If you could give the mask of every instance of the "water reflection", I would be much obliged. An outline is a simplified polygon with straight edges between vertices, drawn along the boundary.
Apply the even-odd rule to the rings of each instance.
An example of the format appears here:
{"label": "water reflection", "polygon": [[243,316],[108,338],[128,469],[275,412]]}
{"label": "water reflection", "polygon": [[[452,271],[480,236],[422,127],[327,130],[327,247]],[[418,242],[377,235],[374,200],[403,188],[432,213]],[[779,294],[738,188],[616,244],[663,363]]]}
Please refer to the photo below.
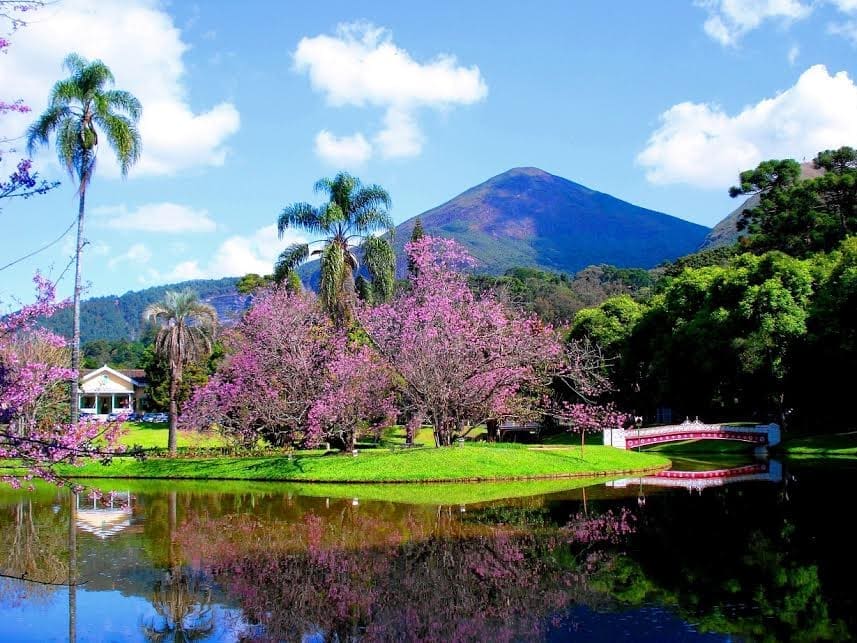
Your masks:
{"label": "water reflection", "polygon": [[696,469],[687,470],[677,469],[664,470],[654,475],[632,478],[623,478],[606,483],[608,487],[621,488],[637,486],[641,487],[657,487],[680,488],[701,493],[705,489],[720,487],[731,484],[754,482],[766,482],[779,483],[783,481],[783,467],[780,461],[772,459],[725,468],[714,466],[702,470]]}
{"label": "water reflection", "polygon": [[[847,532],[837,525],[838,499],[826,492],[853,480],[853,465],[807,469],[753,471],[708,477],[734,483],[687,491],[654,486],[644,478],[647,503],[637,504],[639,478],[623,489],[617,483],[479,504],[422,505],[373,501],[362,491],[359,499],[303,496],[285,485],[130,483],[114,506],[43,486],[33,493],[0,491],[0,572],[0,640],[341,640],[558,640],[571,636],[599,639],[675,638],[840,639],[855,635],[855,605],[852,581],[857,565]],[[97,510],[97,518],[80,515]]]}

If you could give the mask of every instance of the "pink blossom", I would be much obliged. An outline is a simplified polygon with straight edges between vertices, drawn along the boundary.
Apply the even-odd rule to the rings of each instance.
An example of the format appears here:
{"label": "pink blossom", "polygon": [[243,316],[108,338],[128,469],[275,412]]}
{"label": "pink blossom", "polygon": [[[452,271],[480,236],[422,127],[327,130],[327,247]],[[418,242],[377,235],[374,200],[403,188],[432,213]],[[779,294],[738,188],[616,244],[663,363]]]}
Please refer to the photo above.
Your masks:
{"label": "pink blossom", "polygon": [[410,289],[401,293],[391,303],[375,307],[364,306],[358,309],[358,318],[375,346],[396,374],[401,397],[414,427],[424,418],[433,424],[437,445],[448,444],[469,427],[510,412],[519,393],[528,386],[535,386],[544,381],[551,361],[559,355],[560,349],[554,330],[533,316],[527,316],[511,309],[490,293],[477,296],[469,289],[465,276],[455,269],[474,265],[475,261],[453,240],[426,237],[406,247],[417,270]]}
{"label": "pink blossom", "polygon": [[22,476],[5,476],[5,480],[19,487],[21,479],[28,480],[37,477],[52,481],[58,481],[53,469],[57,463],[75,463],[90,457],[106,457],[122,451],[116,444],[120,430],[120,423],[80,423],[76,426],[56,419],[47,409],[59,390],[64,398],[76,375],[71,369],[51,363],[38,361],[39,351],[32,348],[38,345],[52,349],[62,349],[66,344],[65,339],[36,326],[40,318],[49,316],[69,302],[56,303],[54,299],[54,284],[37,274],[34,279],[37,291],[36,301],[0,320],[0,458],[15,459],[23,463],[28,472]]}

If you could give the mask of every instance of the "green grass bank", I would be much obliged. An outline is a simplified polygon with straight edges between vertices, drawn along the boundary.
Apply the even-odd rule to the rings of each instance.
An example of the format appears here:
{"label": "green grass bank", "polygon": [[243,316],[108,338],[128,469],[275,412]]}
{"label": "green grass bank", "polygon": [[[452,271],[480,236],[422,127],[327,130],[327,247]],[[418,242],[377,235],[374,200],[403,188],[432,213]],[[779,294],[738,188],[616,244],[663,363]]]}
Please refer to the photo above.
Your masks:
{"label": "green grass bank", "polygon": [[85,478],[128,478],[226,480],[258,480],[304,482],[371,483],[483,481],[566,478],[619,475],[661,469],[669,466],[670,460],[659,454],[636,453],[603,446],[587,445],[582,458],[579,449],[558,447],[544,448],[504,444],[500,445],[469,444],[439,449],[430,447],[396,450],[379,449],[362,451],[356,456],[338,454],[298,453],[292,456],[252,457],[183,458],[177,459],[153,458],[140,461],[132,458],[116,458],[108,465],[92,462],[80,467],[61,467],[58,472],[66,477]]}
{"label": "green grass bank", "polygon": [[[805,459],[832,458],[857,458],[857,432],[786,437],[781,444],[771,448],[771,455]],[[722,456],[738,456],[752,453],[754,449],[753,445],[735,441],[719,440],[688,440],[679,442],[668,443],[644,448],[642,453],[659,453],[671,458],[679,457],[715,455]]]}

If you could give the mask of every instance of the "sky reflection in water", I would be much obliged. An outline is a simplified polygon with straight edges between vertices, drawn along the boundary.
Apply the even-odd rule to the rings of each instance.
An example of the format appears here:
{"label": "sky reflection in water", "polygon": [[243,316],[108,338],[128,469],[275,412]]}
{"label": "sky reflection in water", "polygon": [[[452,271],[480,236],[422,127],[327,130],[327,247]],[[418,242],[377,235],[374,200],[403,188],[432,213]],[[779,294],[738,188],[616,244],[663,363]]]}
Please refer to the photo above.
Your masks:
{"label": "sky reflection in water", "polygon": [[[0,581],[0,641],[67,640],[70,630],[79,641],[146,640],[237,640],[242,637],[281,640],[408,640],[563,640],[570,635],[587,640],[720,640],[735,636],[756,639],[841,638],[855,635],[855,599],[850,583],[857,566],[845,532],[837,526],[835,502],[828,492],[853,480],[854,464],[818,466],[787,467],[781,481],[746,481],[695,490],[652,486],[653,480],[590,487],[478,504],[462,504],[462,491],[437,491],[456,503],[443,506],[370,500],[372,488],[330,488],[331,494],[362,493],[362,499],[299,495],[320,490],[272,484],[113,482],[98,487],[132,492],[130,508],[82,499],[76,504],[66,492],[44,487],[32,493],[0,490],[0,569],[6,575],[36,579],[53,585],[6,579]],[[69,515],[75,514],[76,566],[81,583],[73,592],[69,623]]]}

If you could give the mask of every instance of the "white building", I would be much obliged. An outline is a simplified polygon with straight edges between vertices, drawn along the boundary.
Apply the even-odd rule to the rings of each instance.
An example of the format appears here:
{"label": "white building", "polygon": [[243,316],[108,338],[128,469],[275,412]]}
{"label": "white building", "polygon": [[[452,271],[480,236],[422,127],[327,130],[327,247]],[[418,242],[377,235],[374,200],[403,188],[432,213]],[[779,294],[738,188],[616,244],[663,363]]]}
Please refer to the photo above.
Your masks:
{"label": "white building", "polygon": [[83,372],[79,387],[79,400],[81,413],[87,413],[105,417],[109,414],[124,411],[137,412],[141,410],[141,402],[145,394],[146,383],[145,372],[141,369],[134,369],[119,371],[105,365],[100,368]]}

